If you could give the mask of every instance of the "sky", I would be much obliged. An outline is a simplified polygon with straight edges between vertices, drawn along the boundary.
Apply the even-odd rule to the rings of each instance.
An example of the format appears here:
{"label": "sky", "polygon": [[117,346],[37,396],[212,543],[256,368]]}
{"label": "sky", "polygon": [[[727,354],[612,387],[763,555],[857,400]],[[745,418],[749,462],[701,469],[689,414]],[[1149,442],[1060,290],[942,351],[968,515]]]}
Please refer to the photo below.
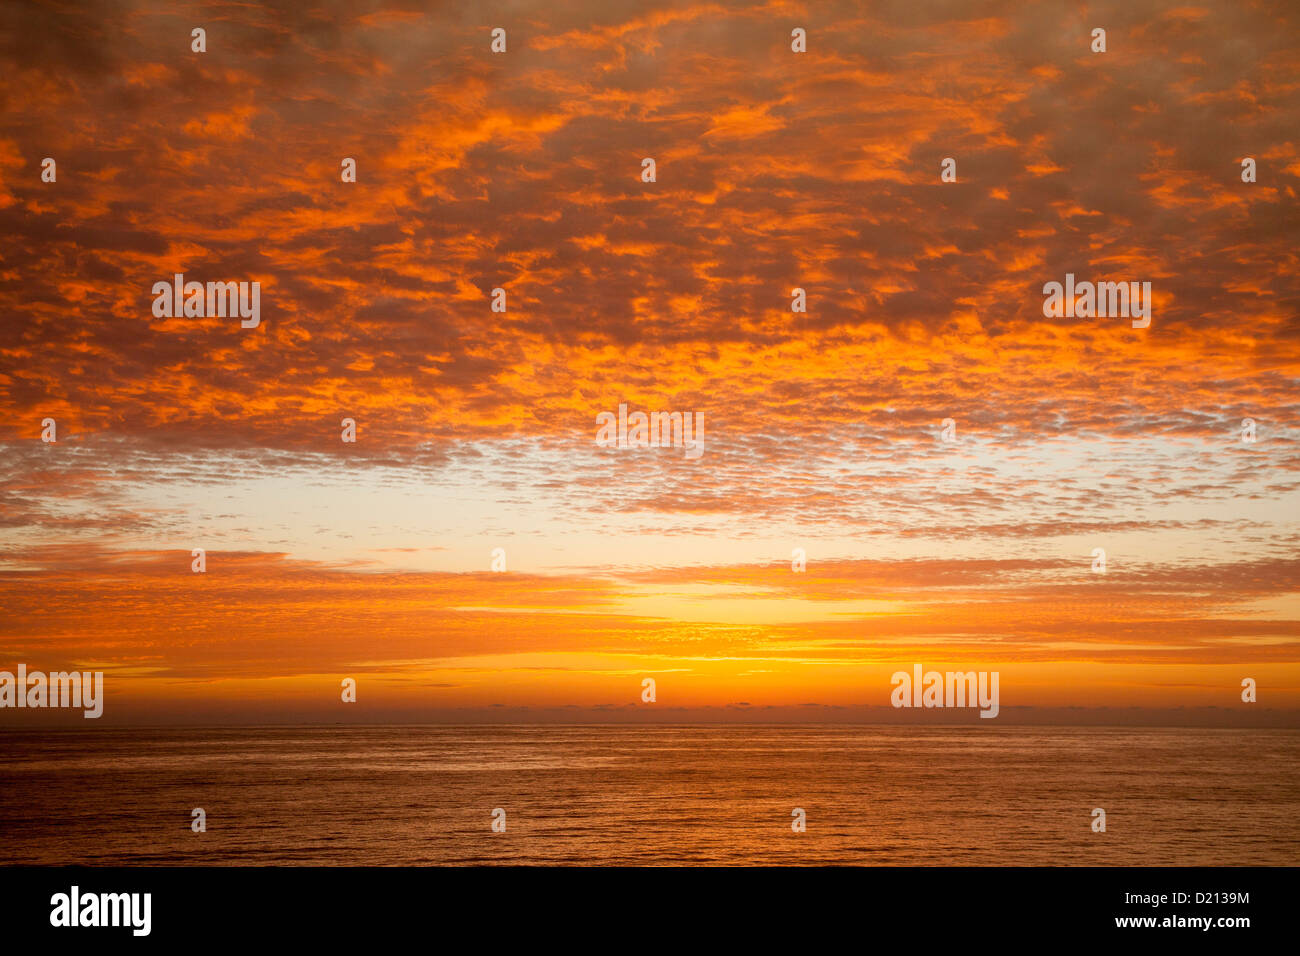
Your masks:
{"label": "sky", "polygon": [[[1300,725],[1300,516],[1299,9],[1293,3],[609,3],[5,3],[0,27],[0,668],[104,670],[107,722],[443,720],[967,720],[890,707],[891,674],[914,667],[999,671],[1003,721]],[[155,315],[153,285],[178,273],[195,282],[260,282],[261,319]],[[597,444],[597,417],[620,408],[702,415],[702,453]],[[1044,285],[1082,280],[1150,282],[1152,318],[1044,316]],[[0,723],[68,721],[68,713],[4,711]],[[1258,681],[1258,702],[1241,701],[1242,679]],[[342,679],[357,681],[356,703],[341,701]]]}

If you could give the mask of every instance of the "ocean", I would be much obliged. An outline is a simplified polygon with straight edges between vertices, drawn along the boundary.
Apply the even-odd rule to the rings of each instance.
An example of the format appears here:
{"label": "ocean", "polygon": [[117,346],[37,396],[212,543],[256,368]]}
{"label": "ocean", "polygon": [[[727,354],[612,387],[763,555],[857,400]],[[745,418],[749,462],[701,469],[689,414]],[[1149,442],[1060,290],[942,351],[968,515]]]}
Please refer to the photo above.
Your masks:
{"label": "ocean", "polygon": [[[1300,730],[738,725],[680,726],[443,726],[415,725],[0,732],[0,856],[5,864],[231,865],[445,865],[508,864],[746,865],[1296,865],[1300,859]],[[191,831],[193,809],[205,810],[207,831]],[[1106,832],[1093,832],[1093,809],[1105,810]],[[806,833],[791,830],[796,808],[806,815]],[[496,808],[504,811],[505,832],[492,831]]]}

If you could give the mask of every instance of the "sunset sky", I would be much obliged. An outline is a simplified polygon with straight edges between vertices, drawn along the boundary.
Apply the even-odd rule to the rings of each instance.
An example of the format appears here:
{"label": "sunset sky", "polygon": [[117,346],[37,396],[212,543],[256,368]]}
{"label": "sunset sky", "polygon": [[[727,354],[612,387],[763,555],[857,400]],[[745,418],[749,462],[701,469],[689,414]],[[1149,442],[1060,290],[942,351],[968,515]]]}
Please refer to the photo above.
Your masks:
{"label": "sunset sky", "polygon": [[[1300,8],[1293,3],[625,3],[128,3],[4,3],[0,24],[0,668],[104,670],[105,720],[628,719],[919,719],[889,708],[890,674],[913,666],[1000,671],[1003,719],[1104,721],[1250,720],[1300,726],[1300,212]],[[1042,286],[1065,278],[1151,282],[1155,301],[1149,329],[1120,318],[1044,318]],[[186,280],[261,282],[261,320],[153,317],[153,283]],[[597,447],[596,416],[629,409],[703,413],[705,451]],[[67,723],[68,714],[3,712],[0,719]],[[359,681],[357,704],[340,702],[343,677]],[[1241,703],[1244,677],[1259,681],[1259,703]],[[1107,52],[1090,52],[1092,28],[1107,29]],[[642,678],[657,680],[657,703],[641,703]],[[1256,159],[1258,182],[1241,182],[1242,158]],[[956,183],[939,181],[943,158],[956,158]],[[507,52],[490,51],[492,28],[507,30]],[[791,52],[793,28],[807,29],[807,53]],[[190,572],[193,548],[206,549],[207,573]],[[807,290],[807,313],[790,311],[793,288]],[[508,311],[490,311],[493,288],[506,289]],[[340,181],[343,158],[356,159],[357,182]],[[58,442],[42,442],[42,419],[55,418]],[[57,181],[41,182],[43,158],[57,160]],[[193,28],[206,29],[206,53],[191,52]],[[1106,550],[1107,573],[1092,573],[1093,548]],[[1241,441],[1242,418],[1257,422],[1257,442]]]}

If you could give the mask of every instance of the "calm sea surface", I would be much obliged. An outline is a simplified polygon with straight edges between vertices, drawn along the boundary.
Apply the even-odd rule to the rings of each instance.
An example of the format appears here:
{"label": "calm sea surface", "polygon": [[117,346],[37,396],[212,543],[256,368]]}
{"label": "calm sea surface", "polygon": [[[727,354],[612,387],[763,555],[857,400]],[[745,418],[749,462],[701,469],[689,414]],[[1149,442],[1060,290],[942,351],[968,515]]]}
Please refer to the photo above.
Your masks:
{"label": "calm sea surface", "polygon": [[[1300,864],[1300,731],[1272,730],[740,726],[450,727],[445,726],[0,733],[0,862],[76,864],[890,864],[1067,865],[1098,864]],[[191,809],[206,809],[208,832],[191,833]],[[807,833],[791,832],[792,809],[806,810]],[[1107,833],[1091,832],[1094,807],[1107,811]],[[507,832],[492,833],[492,810],[505,809]]]}

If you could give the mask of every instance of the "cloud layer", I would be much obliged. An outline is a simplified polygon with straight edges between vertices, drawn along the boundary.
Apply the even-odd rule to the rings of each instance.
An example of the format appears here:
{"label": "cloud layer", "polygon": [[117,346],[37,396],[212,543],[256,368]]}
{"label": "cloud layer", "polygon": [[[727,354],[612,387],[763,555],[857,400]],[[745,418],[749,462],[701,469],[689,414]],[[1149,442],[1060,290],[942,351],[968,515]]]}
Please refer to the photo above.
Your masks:
{"label": "cloud layer", "polygon": [[[1162,9],[985,3],[542,5],[7,4],[0,14],[0,599],[0,658],[103,663],[164,703],[185,682],[206,681],[256,699],[240,681],[333,679],[341,668],[391,679],[394,697],[445,706],[606,704],[633,698],[641,672],[683,673],[691,705],[878,702],[880,674],[925,655],[1024,669],[1025,700],[1044,705],[1231,705],[1241,676],[1271,678],[1274,705],[1300,706],[1296,648],[1297,380],[1300,334],[1297,11],[1292,3],[1217,3]],[[619,406],[704,414],[706,454],[595,448],[595,417]],[[263,324],[248,331],[229,318],[154,318],[152,285],[179,272],[196,281],[260,281]],[[1042,285],[1065,277],[1153,283],[1151,328],[1119,318],[1044,318]],[[486,574],[493,546],[508,549],[511,573]],[[188,573],[193,547],[211,550],[209,575]],[[1112,556],[1106,577],[1088,571],[1094,546]],[[806,576],[789,571],[793,547],[811,552]],[[342,418],[357,420],[358,443],[339,442]],[[1107,52],[1089,51],[1093,27],[1107,28]],[[790,52],[792,28],[807,29],[807,53]],[[39,441],[44,418],[57,420],[58,443]],[[496,26],[508,30],[506,54],[488,48]],[[1258,182],[1241,182],[1242,158],[1257,160]],[[943,158],[956,159],[957,182],[939,181]],[[357,183],[340,181],[343,158],[356,159]],[[807,313],[790,311],[794,288],[807,290]],[[1258,442],[1240,441],[1243,418],[1257,422]],[[41,182],[43,158],[57,160],[57,182]],[[206,29],[207,52],[191,52],[193,28]],[[641,181],[643,158],[656,159],[657,181]]]}

